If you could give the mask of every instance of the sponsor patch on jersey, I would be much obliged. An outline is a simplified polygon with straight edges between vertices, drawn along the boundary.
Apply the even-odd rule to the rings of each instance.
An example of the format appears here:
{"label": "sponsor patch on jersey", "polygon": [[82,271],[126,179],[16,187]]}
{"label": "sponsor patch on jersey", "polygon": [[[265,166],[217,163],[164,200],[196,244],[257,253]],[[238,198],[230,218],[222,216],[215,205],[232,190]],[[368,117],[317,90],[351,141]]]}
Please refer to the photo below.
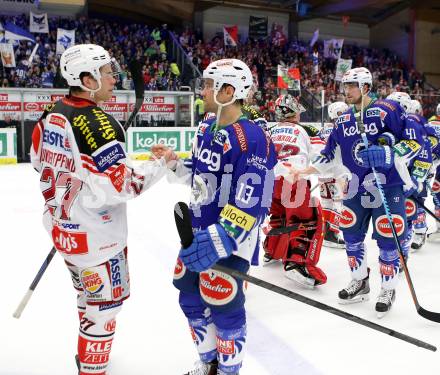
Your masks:
{"label": "sponsor patch on jersey", "polygon": [[234,225],[243,229],[249,232],[255,224],[256,218],[248,214],[234,206],[227,204],[222,210],[220,214],[221,218],[229,221]]}
{"label": "sponsor patch on jersey", "polygon": [[116,320],[114,319],[112,319],[108,321],[104,324],[104,329],[108,332],[113,333],[115,331],[116,325]]}
{"label": "sponsor patch on jersey", "polygon": [[348,113],[349,114],[344,114],[338,117],[335,123],[337,124],[341,124],[347,122],[351,121],[350,120],[351,115]]}
{"label": "sponsor patch on jersey", "polygon": [[120,300],[123,295],[124,289],[122,285],[121,272],[121,266],[122,256],[118,257],[112,258],[109,260],[110,266],[110,272],[112,291],[112,299],[115,300]]}
{"label": "sponsor patch on jersey", "polygon": [[199,284],[201,295],[204,301],[212,305],[224,305],[232,301],[238,293],[238,286],[236,281],[231,275],[216,271],[208,271],[200,273]]}
{"label": "sponsor patch on jersey", "polygon": [[126,170],[125,169],[125,165],[121,163],[114,171],[110,173],[109,177],[113,185],[118,192],[121,192],[124,183]]}
{"label": "sponsor patch on jersey", "polygon": [[433,193],[439,193],[440,191],[440,181],[438,180],[434,180],[434,182],[432,188]]}
{"label": "sponsor patch on jersey", "polygon": [[369,108],[368,110],[367,108],[365,115],[367,118],[372,117],[381,117],[379,118],[383,121],[387,115],[387,112],[380,108]]}
{"label": "sponsor patch on jersey", "polygon": [[405,204],[405,209],[406,215],[408,218],[412,216],[416,213],[417,206],[413,200],[411,199],[406,199]]}
{"label": "sponsor patch on jersey", "polygon": [[174,280],[178,280],[182,278],[185,274],[186,272],[186,268],[181,259],[179,258],[178,258],[175,265],[173,278]]}
{"label": "sponsor patch on jersey", "polygon": [[396,109],[396,107],[391,103],[387,101],[381,100],[377,100],[375,103],[375,104],[380,105],[382,105],[386,107],[392,111],[395,111]]}
{"label": "sponsor patch on jersey", "polygon": [[104,145],[92,154],[93,159],[99,172],[103,172],[112,166],[116,164],[116,162],[120,160],[125,158],[125,153],[121,145],[116,141],[109,144]]}
{"label": "sponsor patch on jersey", "polygon": [[205,123],[201,123],[198,128],[197,132],[197,136],[198,135],[202,136],[204,134],[206,130],[209,126],[209,125]]}
{"label": "sponsor patch on jersey", "polygon": [[84,288],[89,294],[96,294],[100,292],[104,289],[104,283],[99,273],[92,269],[85,269],[81,271],[81,281]]}
{"label": "sponsor patch on jersey", "polygon": [[88,249],[87,234],[83,232],[73,232],[64,230],[57,226],[53,226],[52,233],[52,237],[55,248],[59,251],[68,255],[83,255],[88,253]]}
{"label": "sponsor patch on jersey", "polygon": [[411,152],[416,153],[421,147],[419,143],[413,140],[403,140],[397,144],[393,147],[393,151],[395,151],[397,155],[402,157],[403,156],[410,154]]}
{"label": "sponsor patch on jersey", "polygon": [[357,260],[355,256],[348,256],[348,263],[350,268],[352,269],[356,269],[358,267]]}
{"label": "sponsor patch on jersey", "polygon": [[[389,223],[386,215],[382,215],[375,219],[375,227],[378,234],[384,237],[389,238],[393,238],[392,230]],[[405,228],[405,224],[403,219],[400,215],[395,214],[392,217],[397,236],[401,236],[404,232]]]}
{"label": "sponsor patch on jersey", "polygon": [[99,311],[103,311],[111,309],[120,307],[122,304],[122,302],[114,302],[116,303],[100,304],[99,307]]}
{"label": "sponsor patch on jersey", "polygon": [[60,127],[64,129],[66,121],[66,119],[60,116],[54,115],[55,114],[51,115],[49,119],[49,123]]}
{"label": "sponsor patch on jersey", "polygon": [[343,209],[340,216],[340,227],[345,228],[349,228],[355,225],[357,221],[357,219],[356,215],[354,211],[347,207],[343,207]]}
{"label": "sponsor patch on jersey", "polygon": [[240,148],[242,152],[246,152],[248,148],[247,140],[243,129],[241,125],[237,123],[236,123],[232,125],[236,135]]}

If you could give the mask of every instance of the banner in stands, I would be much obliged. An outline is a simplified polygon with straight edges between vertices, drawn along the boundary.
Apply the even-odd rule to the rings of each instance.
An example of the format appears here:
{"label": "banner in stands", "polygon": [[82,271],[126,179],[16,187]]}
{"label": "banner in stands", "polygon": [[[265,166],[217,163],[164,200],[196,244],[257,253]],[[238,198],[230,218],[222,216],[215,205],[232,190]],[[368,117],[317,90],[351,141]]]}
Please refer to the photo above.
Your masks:
{"label": "banner in stands", "polygon": [[249,19],[249,35],[248,33],[249,38],[258,39],[263,39],[267,37],[268,35],[268,17],[260,17],[250,16]]}
{"label": "banner in stands", "polygon": [[18,9],[22,13],[32,10],[37,11],[38,7],[39,0],[0,0],[0,10],[1,8],[3,14],[3,12],[14,12],[16,13]]}
{"label": "banner in stands", "polygon": [[21,120],[21,94],[17,92],[18,93],[0,93],[0,120],[4,120],[8,119],[13,120],[17,120],[17,121]]}
{"label": "banner in stands", "polygon": [[[153,117],[156,122],[165,121],[174,121],[176,108],[174,97],[161,95],[146,95],[144,99],[144,103],[141,108],[139,112],[139,116],[142,121],[152,122]],[[131,95],[130,100],[130,114],[134,107],[135,97]]]}
{"label": "banner in stands", "polygon": [[16,135],[16,129],[10,128],[0,129],[0,164],[13,164],[17,163],[17,149],[16,144],[17,146]]}
{"label": "banner in stands", "polygon": [[127,138],[128,142],[127,149],[128,154],[133,158],[141,158],[149,153],[152,145],[157,144],[164,144],[179,153],[188,153],[191,151],[193,139],[196,132],[196,128],[180,127],[173,128],[163,127],[152,128],[146,127],[140,127],[136,128],[129,128],[127,132]]}
{"label": "banner in stands", "polygon": [[120,94],[114,94],[111,99],[103,103],[102,108],[104,111],[110,114],[119,121],[127,121],[128,101],[128,95]]}

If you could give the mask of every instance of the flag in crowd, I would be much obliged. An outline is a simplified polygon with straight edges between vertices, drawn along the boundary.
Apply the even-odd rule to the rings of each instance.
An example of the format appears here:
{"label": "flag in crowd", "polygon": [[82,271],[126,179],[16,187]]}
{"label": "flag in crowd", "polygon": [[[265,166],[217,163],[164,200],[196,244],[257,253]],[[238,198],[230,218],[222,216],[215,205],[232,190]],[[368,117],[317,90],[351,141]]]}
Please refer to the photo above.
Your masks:
{"label": "flag in crowd", "polygon": [[298,68],[288,68],[282,65],[278,65],[277,84],[278,89],[285,89],[300,90],[300,72]]}
{"label": "flag in crowd", "polygon": [[64,51],[75,44],[75,29],[71,30],[66,30],[58,27],[57,32],[57,36],[56,53],[57,55],[61,55]]}
{"label": "flag in crowd", "polygon": [[314,33],[313,34],[312,38],[310,42],[310,47],[313,47],[316,42],[318,41],[319,35],[319,29],[316,29]]}
{"label": "flag in crowd", "polygon": [[238,27],[239,26],[236,25],[232,26],[224,26],[223,28],[224,38],[224,42],[225,46],[232,46],[234,47],[238,45]]}
{"label": "flag in crowd", "polygon": [[249,38],[256,39],[264,39],[267,37],[268,33],[268,17],[260,17],[250,16],[249,19]]}
{"label": "flag in crowd", "polygon": [[346,73],[345,72],[352,68],[352,59],[343,59],[339,58],[337,64],[335,77],[335,81],[340,81],[342,80],[342,76]]}
{"label": "flag in crowd", "polygon": [[12,44],[8,43],[0,43],[0,51],[1,59],[2,63],[5,68],[9,68],[16,67],[15,55],[14,52]]}
{"label": "flag in crowd", "polygon": [[25,30],[14,24],[10,22],[6,22],[4,26],[5,33],[4,38],[8,41],[12,41],[27,40],[32,42],[35,43],[35,38],[29,31]]}
{"label": "flag in crowd", "polygon": [[339,59],[341,55],[344,39],[333,39],[329,40],[325,40],[324,43],[324,57],[327,58]]}
{"label": "flag in crowd", "polygon": [[41,14],[36,14],[31,11],[30,14],[29,20],[30,20],[29,30],[33,33],[49,33],[49,27],[48,22],[47,13]]}

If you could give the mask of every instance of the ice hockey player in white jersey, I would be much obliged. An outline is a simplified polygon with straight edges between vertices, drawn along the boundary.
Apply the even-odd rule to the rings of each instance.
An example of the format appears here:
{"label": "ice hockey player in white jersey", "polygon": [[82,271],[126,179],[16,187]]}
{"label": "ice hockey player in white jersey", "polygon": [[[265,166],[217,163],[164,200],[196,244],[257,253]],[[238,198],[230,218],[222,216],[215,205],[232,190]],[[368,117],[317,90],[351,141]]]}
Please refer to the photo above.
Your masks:
{"label": "ice hockey player in white jersey", "polygon": [[137,168],[132,167],[125,151],[126,137],[124,129],[118,121],[96,105],[111,98],[118,74],[117,65],[106,50],[100,46],[89,44],[80,44],[67,49],[60,58],[60,71],[70,87],[70,94],[50,107],[35,125],[32,137],[31,156],[32,164],[40,176],[40,187],[45,200],[44,223],[55,247],[62,256],[71,274],[74,287],[78,293],[77,304],[80,322],[76,360],[80,375],[104,375],[108,364],[116,323],[115,319],[130,291],[129,276],[127,262],[127,218],[126,201],[139,195],[161,178],[167,171],[166,162],[177,157],[170,149],[160,160],[146,162]]}
{"label": "ice hockey player in white jersey", "polygon": [[[291,167],[304,168],[308,166],[311,160],[320,153],[325,144],[316,128],[300,124],[300,115],[305,109],[291,94],[279,96],[276,102],[276,116],[279,121],[270,131],[272,140],[276,149],[278,161],[275,171],[276,178],[270,211],[270,220],[265,232],[267,233],[274,228],[299,226],[295,230],[275,236],[267,236],[264,242],[264,248],[265,252],[264,261],[282,260],[286,277],[308,288],[312,288],[325,283],[327,279],[326,275],[317,265],[320,255],[323,237],[324,224],[319,200],[311,197],[310,180],[303,180],[293,184],[283,177]],[[305,226],[311,226],[308,231]]]}
{"label": "ice hockey player in white jersey", "polygon": [[[346,182],[346,178],[340,178],[337,180],[333,178],[325,178],[319,177],[320,189],[320,193],[323,215],[326,227],[325,226],[324,246],[334,248],[345,248],[345,242],[340,236],[339,224],[342,207],[343,190]],[[348,105],[344,102],[333,102],[328,107],[328,113],[331,123],[325,123],[320,132],[321,137],[326,141],[334,128],[336,119],[349,109]]]}

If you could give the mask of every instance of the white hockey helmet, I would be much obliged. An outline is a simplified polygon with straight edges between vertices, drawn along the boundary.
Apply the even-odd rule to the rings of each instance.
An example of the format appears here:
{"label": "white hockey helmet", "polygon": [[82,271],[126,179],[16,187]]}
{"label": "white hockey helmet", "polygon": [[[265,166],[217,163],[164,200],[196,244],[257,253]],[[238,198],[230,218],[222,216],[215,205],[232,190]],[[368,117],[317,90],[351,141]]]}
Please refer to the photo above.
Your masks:
{"label": "white hockey helmet", "polygon": [[436,108],[436,115],[439,116],[440,116],[440,103],[439,103]]}
{"label": "white hockey helmet", "polygon": [[275,114],[278,121],[281,121],[293,116],[298,113],[301,113],[306,111],[304,107],[300,104],[296,98],[289,94],[281,95],[276,99],[275,104]]}
{"label": "white hockey helmet", "polygon": [[349,107],[345,102],[339,101],[337,102],[331,103],[328,107],[328,114],[330,118],[330,120],[334,120],[349,109]]}
{"label": "white hockey helmet", "polygon": [[[109,53],[102,47],[94,44],[79,44],[66,49],[61,56],[60,61],[60,68],[63,78],[65,78],[69,86],[80,86],[84,91],[95,92],[101,88],[101,77],[100,68],[105,65],[114,62],[110,57]],[[82,85],[80,74],[85,72],[86,73],[90,73],[94,79],[98,82],[99,86],[95,91]]]}
{"label": "white hockey helmet", "polygon": [[422,111],[422,107],[419,101],[417,100],[411,100],[410,108],[408,109],[408,113],[416,114],[421,115],[422,115],[423,109]]}
{"label": "white hockey helmet", "polygon": [[253,79],[252,74],[248,66],[243,61],[236,59],[220,59],[209,64],[207,68],[203,72],[203,79],[213,79],[214,99],[218,105],[217,94],[224,84],[233,86],[235,90],[233,97],[230,103],[222,104],[225,105],[230,104],[239,99],[246,99],[253,83]]}
{"label": "white hockey helmet", "polygon": [[411,109],[411,98],[408,94],[404,92],[400,92],[396,91],[387,96],[386,99],[394,101],[400,104],[400,105],[404,110],[405,112],[409,112]]}
{"label": "white hockey helmet", "polygon": [[342,83],[357,83],[359,88],[362,90],[364,84],[369,84],[370,90],[372,86],[372,77],[371,73],[368,69],[364,67],[359,67],[361,68],[354,68],[349,70],[343,75],[342,79]]}

